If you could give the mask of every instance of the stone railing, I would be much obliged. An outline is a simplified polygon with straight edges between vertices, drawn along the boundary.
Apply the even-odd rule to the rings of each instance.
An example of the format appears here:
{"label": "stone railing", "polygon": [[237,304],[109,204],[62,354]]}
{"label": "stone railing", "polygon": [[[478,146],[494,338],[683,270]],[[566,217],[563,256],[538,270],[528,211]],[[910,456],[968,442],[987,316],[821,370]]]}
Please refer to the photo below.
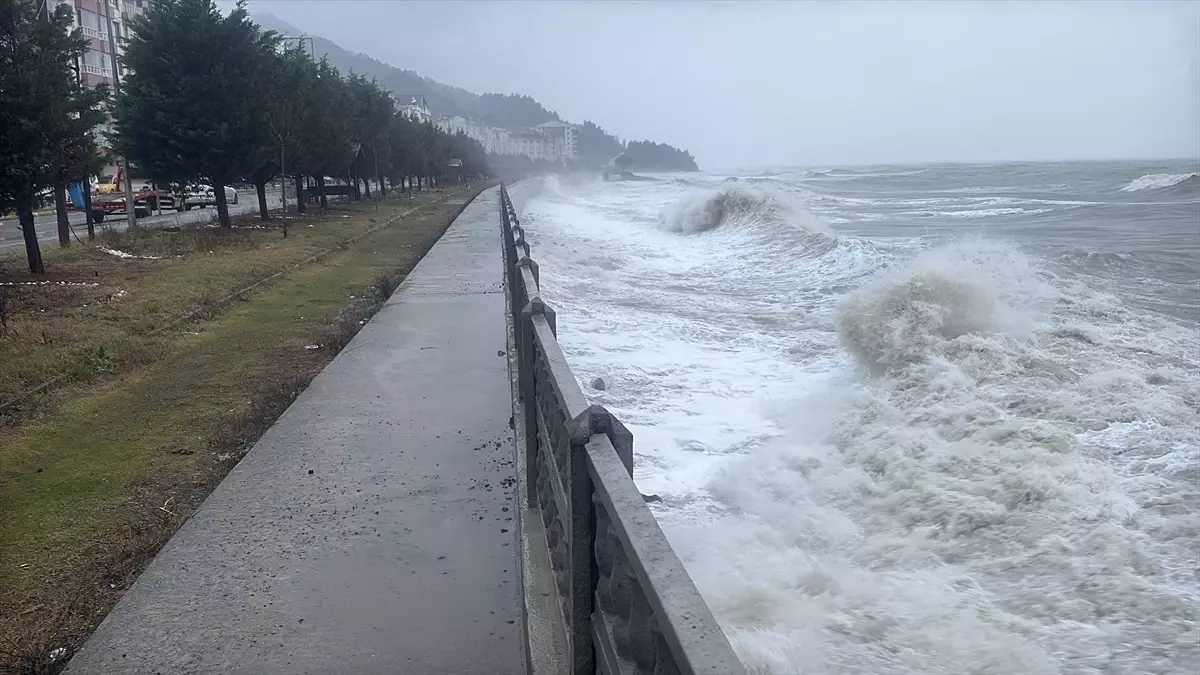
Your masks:
{"label": "stone railing", "polygon": [[523,419],[514,421],[525,469],[523,484],[531,513],[540,514],[567,647],[567,666],[573,675],[745,674],[744,668],[680,562],[632,479],[633,437],[617,418],[600,406],[588,404],[556,340],[556,314],[541,297],[538,270],[507,189],[500,188],[505,252],[505,277],[516,350],[517,406]]}

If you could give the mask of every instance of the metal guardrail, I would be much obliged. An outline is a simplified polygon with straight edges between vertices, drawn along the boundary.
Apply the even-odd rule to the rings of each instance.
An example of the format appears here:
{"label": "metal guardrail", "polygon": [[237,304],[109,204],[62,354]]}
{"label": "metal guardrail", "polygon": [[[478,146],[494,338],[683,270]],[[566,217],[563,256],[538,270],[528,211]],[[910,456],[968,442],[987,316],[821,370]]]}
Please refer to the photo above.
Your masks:
{"label": "metal guardrail", "polygon": [[539,271],[505,186],[501,187],[506,289],[513,313],[519,398],[523,411],[526,485],[530,507],[540,511],[568,647],[572,675],[640,675],[745,674],[745,669],[672,548],[632,479],[634,438],[619,420],[600,405],[589,406],[556,340],[556,313],[540,296]]}

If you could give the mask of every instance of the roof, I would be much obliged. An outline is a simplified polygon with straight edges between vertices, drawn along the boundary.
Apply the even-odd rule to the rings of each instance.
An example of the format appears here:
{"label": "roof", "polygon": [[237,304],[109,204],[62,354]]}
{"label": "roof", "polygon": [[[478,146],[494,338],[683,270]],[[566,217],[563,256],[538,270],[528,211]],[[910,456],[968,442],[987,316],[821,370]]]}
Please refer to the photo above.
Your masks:
{"label": "roof", "polygon": [[399,95],[393,94],[392,97],[397,105],[419,105],[428,106],[424,96],[416,95]]}

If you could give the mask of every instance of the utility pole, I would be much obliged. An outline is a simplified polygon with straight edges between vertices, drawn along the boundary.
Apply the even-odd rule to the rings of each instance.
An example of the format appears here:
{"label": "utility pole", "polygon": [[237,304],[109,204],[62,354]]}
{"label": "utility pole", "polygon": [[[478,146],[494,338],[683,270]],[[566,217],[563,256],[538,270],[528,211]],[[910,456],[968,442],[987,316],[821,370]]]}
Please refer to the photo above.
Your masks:
{"label": "utility pole", "polygon": [[287,214],[287,177],[285,165],[285,145],[281,138],[280,147],[280,162],[281,160],[280,171],[281,205],[283,213]]}
{"label": "utility pole", "polygon": [[[122,116],[122,104],[120,94],[118,63],[116,53],[116,43],[111,15],[112,4],[119,0],[99,0],[105,7],[105,14],[109,43],[109,53],[112,71],[113,94],[118,118]],[[136,228],[136,219],[131,177],[127,158],[122,155],[121,160],[121,166],[125,184],[125,199],[127,226],[130,231]]]}

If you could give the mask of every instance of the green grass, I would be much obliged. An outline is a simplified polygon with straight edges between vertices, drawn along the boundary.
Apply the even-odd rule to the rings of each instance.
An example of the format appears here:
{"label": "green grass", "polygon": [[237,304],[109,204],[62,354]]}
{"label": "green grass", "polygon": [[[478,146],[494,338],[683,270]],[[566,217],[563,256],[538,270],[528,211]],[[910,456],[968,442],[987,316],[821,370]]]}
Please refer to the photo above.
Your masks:
{"label": "green grass", "polygon": [[[162,543],[350,336],[428,249],[462,205],[434,203],[315,262],[297,267],[235,302],[213,319],[147,338],[144,332],[205,296],[220,293],[299,260],[384,221],[372,213],[341,220],[336,233],[321,232],[262,258],[265,246],[232,248],[196,263],[180,262],[136,277],[138,296],[118,309],[86,313],[90,336],[106,334],[107,357],[92,351],[91,362],[110,362],[112,375],[95,375],[86,386],[68,391],[56,408],[25,420],[0,437],[0,603],[0,635],[16,636],[17,653],[78,644]],[[60,352],[56,366],[88,351],[79,345]],[[380,211],[380,217],[410,208],[408,202]],[[125,344],[143,351],[133,360],[121,351]],[[311,343],[323,343],[321,350],[304,349]]]}

